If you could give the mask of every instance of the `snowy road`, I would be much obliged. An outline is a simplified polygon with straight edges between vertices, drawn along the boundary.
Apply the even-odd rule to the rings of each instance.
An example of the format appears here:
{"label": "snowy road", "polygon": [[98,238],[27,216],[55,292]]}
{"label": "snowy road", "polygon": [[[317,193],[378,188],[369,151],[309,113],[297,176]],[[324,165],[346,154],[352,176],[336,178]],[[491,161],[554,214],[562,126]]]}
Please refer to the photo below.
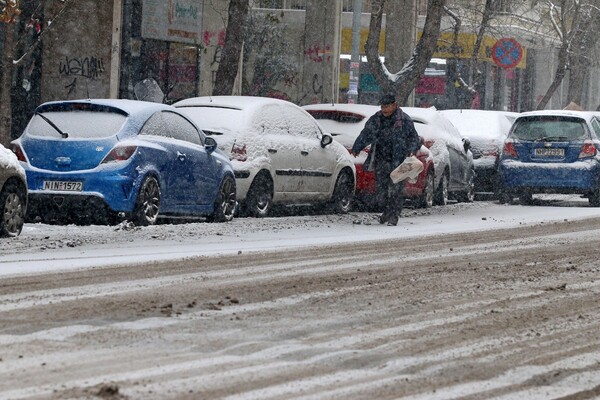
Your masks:
{"label": "snowy road", "polygon": [[197,223],[140,228],[28,225],[20,238],[0,243],[0,398],[5,399],[373,399],[546,399],[553,398],[590,399],[600,397],[600,266],[597,255],[600,242],[600,211],[574,199],[560,202],[548,201],[529,207],[480,202],[406,211],[397,227],[379,226],[371,214],[355,213],[345,216],[310,216],[236,220],[230,224]]}

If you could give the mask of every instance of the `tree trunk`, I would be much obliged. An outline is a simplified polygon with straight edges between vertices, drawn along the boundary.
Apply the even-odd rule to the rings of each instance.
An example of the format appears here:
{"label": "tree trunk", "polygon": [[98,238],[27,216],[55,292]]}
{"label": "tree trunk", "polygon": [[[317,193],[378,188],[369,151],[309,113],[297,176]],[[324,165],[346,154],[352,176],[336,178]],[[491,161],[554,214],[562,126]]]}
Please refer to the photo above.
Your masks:
{"label": "tree trunk", "polygon": [[243,43],[243,32],[249,10],[249,0],[231,0],[229,4],[228,13],[228,19],[226,31],[225,42],[216,75],[216,80],[212,95],[232,95],[235,80],[238,73],[239,62]]}
{"label": "tree trunk", "polygon": [[7,148],[12,138],[11,134],[12,126],[12,112],[11,93],[12,81],[14,41],[14,25],[10,23],[2,23],[4,30],[4,48],[2,59],[2,66],[0,84],[0,143]]}
{"label": "tree trunk", "polygon": [[[429,0],[427,14],[422,34],[411,57],[397,74],[391,74],[379,59],[379,44],[385,0],[372,0],[372,6],[369,33],[365,46],[369,67],[383,91],[396,94],[399,104],[404,105],[421,78],[436,49],[445,2],[445,0]],[[400,45],[393,38],[387,37],[385,42],[389,45],[395,44]]]}
{"label": "tree trunk", "polygon": [[[571,57],[569,78],[568,101],[572,101],[582,106],[582,100],[585,81],[592,63],[590,56],[600,37],[596,28],[600,22],[600,10],[594,8],[590,10],[590,14],[585,14],[580,28],[575,35],[573,41],[571,48],[572,52]],[[595,104],[593,109],[596,109]]]}

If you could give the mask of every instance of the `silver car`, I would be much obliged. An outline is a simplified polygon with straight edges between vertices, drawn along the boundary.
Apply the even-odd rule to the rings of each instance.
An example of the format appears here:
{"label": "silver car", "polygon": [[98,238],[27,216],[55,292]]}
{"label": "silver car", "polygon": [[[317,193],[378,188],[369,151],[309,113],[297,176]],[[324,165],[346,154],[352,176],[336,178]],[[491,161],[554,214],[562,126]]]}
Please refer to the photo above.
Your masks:
{"label": "silver car", "polygon": [[19,163],[16,156],[2,145],[0,145],[0,209],[2,212],[0,220],[0,237],[14,237],[19,235],[23,227],[27,203],[27,188],[25,172]]}

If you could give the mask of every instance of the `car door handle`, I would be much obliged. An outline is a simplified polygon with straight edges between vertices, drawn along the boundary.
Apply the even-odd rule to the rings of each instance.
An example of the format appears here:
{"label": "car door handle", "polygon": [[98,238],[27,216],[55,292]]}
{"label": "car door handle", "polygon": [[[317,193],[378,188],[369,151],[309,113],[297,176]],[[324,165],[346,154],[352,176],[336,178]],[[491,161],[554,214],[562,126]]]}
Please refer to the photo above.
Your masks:
{"label": "car door handle", "polygon": [[268,152],[271,153],[277,153],[277,150],[275,149],[268,149]]}
{"label": "car door handle", "polygon": [[178,151],[177,153],[177,157],[180,161],[184,161],[187,157],[188,156],[184,153],[182,153]]}
{"label": "car door handle", "polygon": [[306,156],[310,153],[309,152],[304,150],[302,152],[301,150],[301,154],[304,156]]}

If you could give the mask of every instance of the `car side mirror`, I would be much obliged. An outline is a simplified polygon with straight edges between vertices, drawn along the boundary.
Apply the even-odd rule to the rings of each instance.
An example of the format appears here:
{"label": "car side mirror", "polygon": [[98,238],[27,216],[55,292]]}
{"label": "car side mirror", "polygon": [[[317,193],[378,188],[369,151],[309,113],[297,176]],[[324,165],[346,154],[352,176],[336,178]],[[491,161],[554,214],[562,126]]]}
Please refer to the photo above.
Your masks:
{"label": "car side mirror", "polygon": [[333,140],[332,136],[328,135],[323,135],[321,139],[321,147],[324,148],[333,142]]}
{"label": "car side mirror", "polygon": [[208,154],[210,154],[215,151],[217,147],[217,143],[215,139],[211,137],[206,137],[204,146]]}
{"label": "car side mirror", "polygon": [[463,146],[466,153],[470,148],[471,147],[470,140],[467,138],[463,138],[462,140],[463,142]]}

